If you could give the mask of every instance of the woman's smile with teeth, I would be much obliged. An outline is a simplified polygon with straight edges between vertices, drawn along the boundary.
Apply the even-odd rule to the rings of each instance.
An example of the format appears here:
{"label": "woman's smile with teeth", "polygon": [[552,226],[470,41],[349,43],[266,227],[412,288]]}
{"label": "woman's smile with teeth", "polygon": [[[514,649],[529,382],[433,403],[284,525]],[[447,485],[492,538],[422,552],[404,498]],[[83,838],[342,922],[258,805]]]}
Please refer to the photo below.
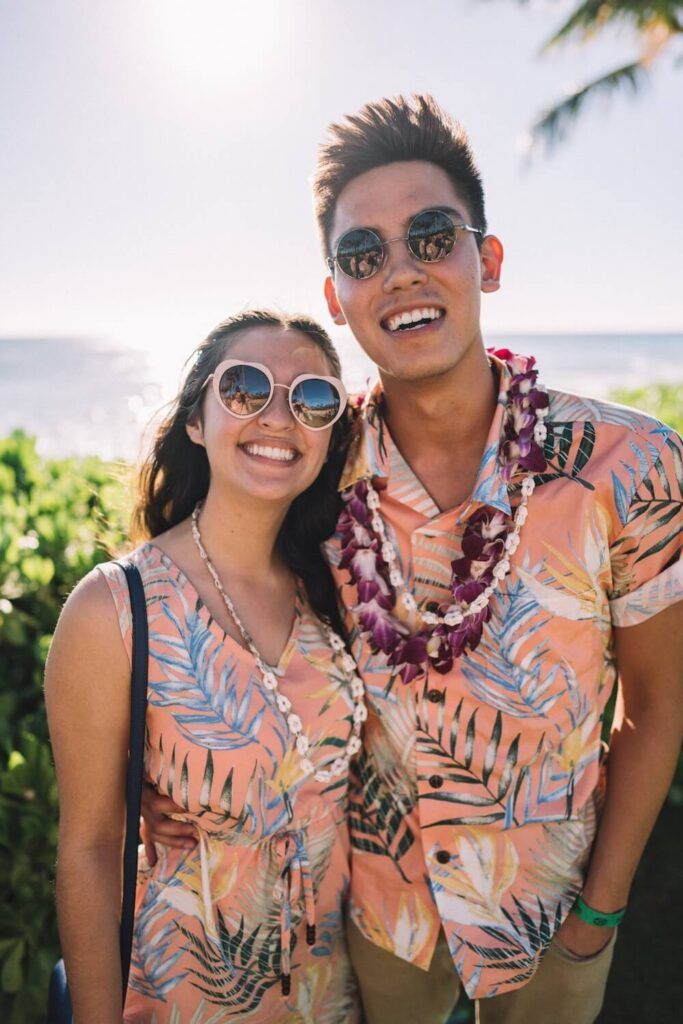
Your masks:
{"label": "woman's smile with teeth", "polygon": [[247,443],[241,446],[248,454],[282,462],[292,462],[295,458],[297,453],[294,449],[262,445],[253,443]]}
{"label": "woman's smile with teeth", "polygon": [[429,322],[436,320],[442,317],[443,311],[435,307],[424,307],[398,313],[391,316],[384,321],[385,327],[391,332],[410,330]]}

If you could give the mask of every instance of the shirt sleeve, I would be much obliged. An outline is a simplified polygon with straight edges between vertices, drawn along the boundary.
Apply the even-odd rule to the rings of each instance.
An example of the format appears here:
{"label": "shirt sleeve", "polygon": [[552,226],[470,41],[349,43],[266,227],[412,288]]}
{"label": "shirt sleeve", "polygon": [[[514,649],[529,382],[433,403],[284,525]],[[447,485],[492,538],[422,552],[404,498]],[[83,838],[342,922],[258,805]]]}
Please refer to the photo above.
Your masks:
{"label": "shirt sleeve", "polygon": [[619,627],[634,625],[642,622],[683,598],[683,440],[674,432],[660,425],[654,433],[659,444],[629,442],[635,463],[620,462],[624,473],[611,473],[616,510],[621,527],[610,547],[612,571],[612,589],[609,595],[612,624]]}

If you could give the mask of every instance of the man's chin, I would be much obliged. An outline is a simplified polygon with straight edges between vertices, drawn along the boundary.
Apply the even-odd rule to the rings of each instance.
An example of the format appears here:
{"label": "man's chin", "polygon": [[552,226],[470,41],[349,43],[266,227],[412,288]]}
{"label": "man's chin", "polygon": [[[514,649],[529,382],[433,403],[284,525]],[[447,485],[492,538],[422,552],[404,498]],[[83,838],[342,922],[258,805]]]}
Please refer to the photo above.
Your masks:
{"label": "man's chin", "polygon": [[416,385],[436,382],[452,373],[457,369],[460,359],[451,355],[447,358],[433,359],[408,360],[399,362],[394,361],[386,368],[380,368],[380,376],[383,381],[388,378],[397,383],[408,385]]}

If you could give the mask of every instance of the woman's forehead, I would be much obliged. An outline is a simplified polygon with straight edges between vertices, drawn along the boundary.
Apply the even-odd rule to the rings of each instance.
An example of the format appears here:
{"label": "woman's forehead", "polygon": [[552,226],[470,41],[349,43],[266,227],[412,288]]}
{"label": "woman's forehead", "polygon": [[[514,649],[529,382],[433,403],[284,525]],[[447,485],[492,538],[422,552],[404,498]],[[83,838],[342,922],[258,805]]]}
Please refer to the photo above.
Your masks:
{"label": "woman's forehead", "polygon": [[244,329],[226,348],[225,358],[233,359],[237,358],[264,363],[272,371],[279,369],[294,369],[299,373],[329,373],[329,363],[323,351],[309,336],[298,330],[272,326],[261,325]]}

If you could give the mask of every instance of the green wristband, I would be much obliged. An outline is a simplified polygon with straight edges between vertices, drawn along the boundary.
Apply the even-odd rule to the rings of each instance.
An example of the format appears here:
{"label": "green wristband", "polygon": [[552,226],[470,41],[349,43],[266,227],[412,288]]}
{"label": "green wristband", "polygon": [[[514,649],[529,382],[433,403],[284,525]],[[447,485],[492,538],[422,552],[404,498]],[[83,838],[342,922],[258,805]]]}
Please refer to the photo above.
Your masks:
{"label": "green wristband", "polygon": [[626,910],[626,906],[617,911],[610,913],[604,913],[596,910],[586,904],[580,895],[576,901],[572,909],[575,914],[585,922],[598,927],[610,928],[619,925],[625,916]]}

